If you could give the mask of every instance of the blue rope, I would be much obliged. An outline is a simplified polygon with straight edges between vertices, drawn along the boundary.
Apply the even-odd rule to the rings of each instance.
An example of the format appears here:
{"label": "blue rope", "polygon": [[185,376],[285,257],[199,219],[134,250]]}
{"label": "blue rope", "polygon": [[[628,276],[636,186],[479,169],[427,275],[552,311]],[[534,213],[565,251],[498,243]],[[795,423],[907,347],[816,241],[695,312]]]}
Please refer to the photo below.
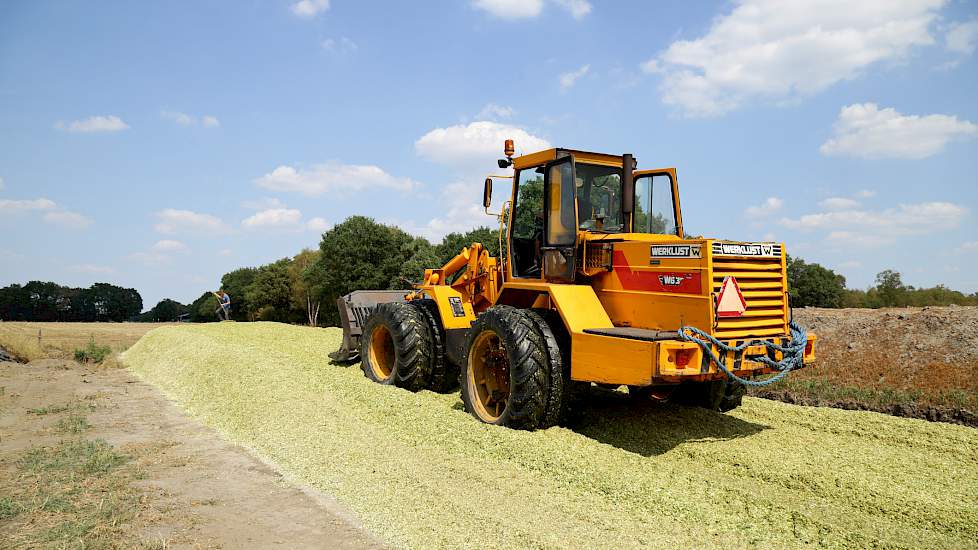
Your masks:
{"label": "blue rope", "polygon": [[[792,338],[790,342],[784,346],[768,341],[758,339],[747,341],[738,346],[731,346],[724,343],[698,328],[690,326],[684,326],[680,328],[679,333],[682,340],[695,343],[701,347],[715,365],[730,378],[744,385],[757,387],[766,386],[782,379],[791,371],[802,367],[803,363],[804,352],[808,342],[807,332],[792,320],[789,324]],[[770,378],[760,381],[742,378],[738,376],[728,369],[724,363],[712,350],[714,346],[721,351],[737,353],[742,353],[747,347],[762,345],[768,350],[772,350],[783,353],[782,361],[774,361],[765,355],[749,357],[749,360],[759,362],[777,370],[776,374]]]}

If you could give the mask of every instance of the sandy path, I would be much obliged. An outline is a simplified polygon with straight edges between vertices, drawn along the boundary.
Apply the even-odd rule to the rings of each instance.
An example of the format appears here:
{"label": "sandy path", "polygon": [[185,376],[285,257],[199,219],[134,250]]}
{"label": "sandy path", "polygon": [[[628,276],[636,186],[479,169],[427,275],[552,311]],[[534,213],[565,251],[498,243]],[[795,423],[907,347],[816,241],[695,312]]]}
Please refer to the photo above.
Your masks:
{"label": "sandy path", "polygon": [[102,438],[114,446],[140,454],[147,476],[138,484],[159,514],[136,536],[143,540],[166,540],[169,548],[221,547],[226,548],[377,548],[383,545],[359,526],[351,514],[332,499],[308,487],[295,487],[245,449],[221,439],[219,435],[185,416],[154,388],[136,379],[125,370],[91,370],[70,362],[47,360],[30,364],[0,363],[0,384],[3,388],[0,415],[0,458],[12,458],[32,446],[56,444],[61,437],[52,430],[58,415],[30,415],[29,409],[80,401],[94,404],[94,410],[84,413],[92,427],[83,434],[88,438]]}

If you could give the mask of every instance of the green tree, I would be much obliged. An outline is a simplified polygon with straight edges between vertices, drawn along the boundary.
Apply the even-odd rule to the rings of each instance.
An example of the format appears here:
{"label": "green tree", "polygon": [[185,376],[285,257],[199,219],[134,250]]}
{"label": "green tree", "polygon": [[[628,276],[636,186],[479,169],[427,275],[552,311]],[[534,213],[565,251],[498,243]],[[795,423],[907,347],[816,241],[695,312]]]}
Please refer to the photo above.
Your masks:
{"label": "green tree", "polygon": [[843,306],[846,297],[845,290],[845,278],[831,270],[815,263],[807,263],[800,258],[793,258],[789,257],[787,261],[787,273],[792,307],[819,307],[838,308]]}
{"label": "green tree", "polygon": [[140,316],[142,320],[154,322],[170,322],[178,320],[178,317],[188,312],[188,307],[178,302],[171,299],[163,299],[146,314]]}
{"label": "green tree", "polygon": [[245,290],[245,297],[254,314],[258,319],[265,320],[286,322],[290,320],[290,307],[292,299],[292,291],[290,275],[291,258],[284,258],[275,262],[259,267],[253,281]]}
{"label": "green tree", "polygon": [[231,318],[237,321],[245,321],[250,319],[255,310],[249,302],[247,298],[247,290],[257,275],[258,271],[256,268],[247,267],[237,269],[222,276],[221,283],[221,289],[230,296],[232,305]]}
{"label": "green tree", "polygon": [[455,256],[464,248],[476,242],[481,243],[492,256],[499,257],[499,230],[486,227],[480,227],[465,233],[450,233],[444,237],[441,243],[435,248],[439,259],[438,265],[428,267],[441,267],[445,263]]}
{"label": "green tree", "polygon": [[424,277],[424,271],[441,267],[445,263],[441,259],[435,247],[430,244],[425,238],[417,237],[406,243],[402,247],[401,254],[408,258],[401,267],[397,277],[405,288],[409,288],[411,283],[421,282]]}
{"label": "green tree", "polygon": [[189,306],[190,320],[193,322],[210,322],[217,321],[216,311],[219,305],[217,299],[211,291],[206,291]]}
{"label": "green tree", "polygon": [[[396,227],[379,224],[370,218],[362,216],[352,216],[323,234],[320,246],[320,257],[311,270],[311,282],[323,289],[322,296],[325,303],[334,304],[337,298],[355,290],[397,288],[404,286],[398,277],[402,266],[409,258],[404,256],[410,248],[404,246],[415,238]],[[335,325],[340,321],[335,306],[325,309],[324,323]]]}
{"label": "green tree", "polygon": [[900,273],[893,270],[888,269],[881,272],[876,275],[876,288],[879,301],[880,307],[893,307],[905,304],[905,297],[908,289],[904,285]]}
{"label": "green tree", "polygon": [[289,275],[292,294],[291,299],[291,306],[294,311],[300,311],[305,313],[305,319],[309,326],[317,326],[319,313],[322,300],[322,289],[317,286],[312,271],[313,266],[318,262],[321,253],[317,250],[304,249],[294,257],[289,267]]}

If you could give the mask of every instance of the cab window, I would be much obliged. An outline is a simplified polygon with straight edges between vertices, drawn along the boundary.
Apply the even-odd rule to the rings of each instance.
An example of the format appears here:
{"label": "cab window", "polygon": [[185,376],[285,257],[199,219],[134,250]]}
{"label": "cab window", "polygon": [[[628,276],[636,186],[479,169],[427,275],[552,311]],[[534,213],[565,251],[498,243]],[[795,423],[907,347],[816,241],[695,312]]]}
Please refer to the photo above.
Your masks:
{"label": "cab window", "polygon": [[634,230],[641,233],[678,235],[676,223],[672,180],[668,173],[653,174],[636,178],[635,185],[635,197]]}
{"label": "cab window", "polygon": [[578,205],[578,217],[580,229],[592,231],[621,232],[624,228],[623,217],[621,211],[621,168],[578,163],[576,167],[576,178]]}

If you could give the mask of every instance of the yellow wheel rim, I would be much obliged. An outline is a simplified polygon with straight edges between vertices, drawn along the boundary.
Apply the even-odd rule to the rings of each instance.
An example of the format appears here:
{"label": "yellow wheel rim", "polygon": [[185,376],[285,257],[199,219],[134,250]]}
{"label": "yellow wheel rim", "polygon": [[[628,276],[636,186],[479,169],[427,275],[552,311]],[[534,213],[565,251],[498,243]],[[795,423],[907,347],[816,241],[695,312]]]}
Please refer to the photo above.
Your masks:
{"label": "yellow wheel rim", "polygon": [[368,355],[371,369],[377,378],[384,380],[389,379],[393,371],[396,358],[392,336],[389,330],[383,325],[377,325],[371,333]]}
{"label": "yellow wheel rim", "polygon": [[470,401],[478,417],[489,424],[497,421],[505,411],[510,393],[509,363],[505,348],[496,333],[488,330],[478,335],[474,341],[469,354],[468,382]]}

